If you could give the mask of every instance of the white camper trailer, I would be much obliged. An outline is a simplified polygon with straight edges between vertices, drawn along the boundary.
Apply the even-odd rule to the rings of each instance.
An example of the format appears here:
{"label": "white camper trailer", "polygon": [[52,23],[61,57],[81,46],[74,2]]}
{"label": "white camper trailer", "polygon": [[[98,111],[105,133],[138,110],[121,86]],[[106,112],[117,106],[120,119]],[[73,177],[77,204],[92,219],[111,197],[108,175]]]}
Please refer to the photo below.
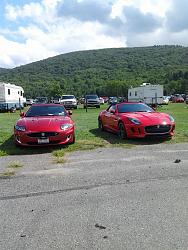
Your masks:
{"label": "white camper trailer", "polygon": [[131,102],[143,102],[149,105],[155,105],[162,104],[163,102],[163,86],[161,85],[155,85],[148,83],[143,83],[141,86],[134,88],[129,89],[128,92],[128,101]]}
{"label": "white camper trailer", "polygon": [[23,108],[24,106],[25,101],[26,101],[24,97],[24,92],[23,87],[8,83],[0,82],[0,111],[10,111],[8,110]]}

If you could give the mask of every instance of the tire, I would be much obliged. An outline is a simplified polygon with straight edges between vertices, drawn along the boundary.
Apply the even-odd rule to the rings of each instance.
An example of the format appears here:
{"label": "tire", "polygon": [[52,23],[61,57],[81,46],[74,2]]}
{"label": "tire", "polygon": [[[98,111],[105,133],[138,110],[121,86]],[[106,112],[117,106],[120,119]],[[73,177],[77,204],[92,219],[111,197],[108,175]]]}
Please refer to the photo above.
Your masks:
{"label": "tire", "polygon": [[102,122],[101,118],[99,118],[98,121],[98,128],[100,131],[104,131],[103,123]]}
{"label": "tire", "polygon": [[118,134],[121,139],[126,139],[127,137],[126,130],[124,125],[123,122],[120,122],[118,125]]}
{"label": "tire", "polygon": [[75,142],[75,134],[73,134],[73,138],[72,142],[68,143],[70,144],[74,144]]}

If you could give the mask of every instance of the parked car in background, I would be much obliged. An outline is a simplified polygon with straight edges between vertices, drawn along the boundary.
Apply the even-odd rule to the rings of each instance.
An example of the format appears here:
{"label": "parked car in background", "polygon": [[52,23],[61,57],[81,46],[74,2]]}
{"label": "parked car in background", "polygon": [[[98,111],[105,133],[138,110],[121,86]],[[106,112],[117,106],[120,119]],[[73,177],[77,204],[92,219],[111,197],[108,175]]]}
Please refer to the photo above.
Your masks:
{"label": "parked car in background", "polygon": [[35,102],[34,101],[33,99],[26,99],[26,105],[31,105]]}
{"label": "parked car in background", "polygon": [[187,94],[185,101],[187,105],[188,103],[188,95]]}
{"label": "parked car in background", "polygon": [[101,104],[103,105],[105,103],[103,98],[101,97],[99,97],[100,103]]}
{"label": "parked car in background", "polygon": [[183,103],[184,101],[184,99],[181,95],[177,94],[173,96],[172,99],[172,103]]}
{"label": "parked car in background", "polygon": [[41,104],[44,103],[42,104],[48,103],[48,98],[46,97],[36,97],[35,102],[35,103],[40,104]]}
{"label": "parked car in background", "polygon": [[61,96],[57,96],[51,99],[51,103],[58,104],[60,104],[61,100]]}
{"label": "parked car in background", "polygon": [[108,102],[108,104],[113,104],[118,102],[118,101],[117,97],[109,97]]}
{"label": "parked car in background", "polygon": [[66,109],[70,109],[72,108],[77,109],[77,100],[75,96],[73,95],[62,95],[61,98],[60,103],[63,104]]}
{"label": "parked car in background", "polygon": [[86,106],[89,107],[93,107],[100,108],[100,102],[99,98],[96,94],[92,94],[90,95],[86,95],[85,97],[84,104],[84,108],[86,108]]}
{"label": "parked car in background", "polygon": [[25,114],[21,113],[21,117],[16,123],[14,127],[14,140],[16,145],[25,146],[33,146],[54,145],[58,145],[70,143],[74,143],[75,139],[74,128],[74,123],[70,117],[71,111],[66,110],[63,105],[59,104],[33,104],[28,110]]}
{"label": "parked car in background", "polygon": [[155,111],[145,103],[133,103],[127,102],[123,103],[114,104],[110,105],[106,110],[100,112],[98,119],[98,126],[100,130],[107,130],[118,134],[122,139],[127,138],[144,138],[147,136],[155,136],[160,137],[164,136],[173,137],[175,128],[175,123],[174,119],[171,115],[164,113],[160,113]]}
{"label": "parked car in background", "polygon": [[164,105],[168,105],[169,103],[169,99],[171,99],[167,96],[163,96],[163,99],[162,104]]}

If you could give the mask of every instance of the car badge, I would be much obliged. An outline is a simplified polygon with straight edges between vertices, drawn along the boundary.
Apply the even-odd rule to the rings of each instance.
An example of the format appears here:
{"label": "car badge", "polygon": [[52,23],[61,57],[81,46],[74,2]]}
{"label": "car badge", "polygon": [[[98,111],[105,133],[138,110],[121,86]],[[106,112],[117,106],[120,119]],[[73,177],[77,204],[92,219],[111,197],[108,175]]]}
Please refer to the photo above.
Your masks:
{"label": "car badge", "polygon": [[45,133],[40,134],[44,137],[45,135]]}
{"label": "car badge", "polygon": [[157,128],[160,128],[160,125],[157,125]]}

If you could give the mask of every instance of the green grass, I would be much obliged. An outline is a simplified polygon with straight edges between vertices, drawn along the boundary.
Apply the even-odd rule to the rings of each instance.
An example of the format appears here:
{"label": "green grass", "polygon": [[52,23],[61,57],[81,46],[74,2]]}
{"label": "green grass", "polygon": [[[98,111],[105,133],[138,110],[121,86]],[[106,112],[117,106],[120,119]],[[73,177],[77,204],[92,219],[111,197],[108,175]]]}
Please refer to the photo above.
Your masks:
{"label": "green grass", "polygon": [[113,146],[118,147],[131,147],[135,145],[165,143],[171,143],[188,142],[188,105],[184,104],[170,104],[158,108],[158,111],[163,112],[169,113],[175,118],[176,122],[176,133],[172,140],[168,141],[151,139],[149,140],[144,139],[126,140],[120,140],[117,135],[111,133],[105,132],[100,132],[97,128],[98,124],[97,119],[99,111],[106,108],[106,105],[101,106],[101,109],[91,108],[88,109],[88,112],[81,107],[80,106],[77,110],[73,110],[73,114],[72,117],[75,122],[75,126],[76,140],[75,144],[71,145],[61,146],[56,147],[32,148],[18,148],[14,145],[13,140],[13,127],[16,121],[19,117],[19,112],[13,113],[0,113],[0,156],[9,155],[37,154],[52,152],[58,162],[63,162],[63,157],[65,153],[74,151],[79,150],[84,150],[93,149],[101,147],[109,147]]}

